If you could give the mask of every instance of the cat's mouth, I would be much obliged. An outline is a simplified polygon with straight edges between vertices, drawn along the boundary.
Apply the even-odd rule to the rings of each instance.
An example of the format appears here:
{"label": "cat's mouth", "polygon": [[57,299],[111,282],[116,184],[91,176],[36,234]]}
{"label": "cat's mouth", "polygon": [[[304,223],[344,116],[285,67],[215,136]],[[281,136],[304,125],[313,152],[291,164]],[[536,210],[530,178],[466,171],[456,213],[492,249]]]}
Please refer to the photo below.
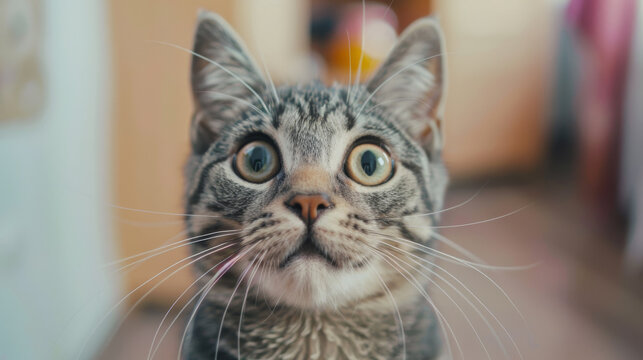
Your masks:
{"label": "cat's mouth", "polygon": [[312,234],[307,234],[299,246],[286,257],[279,265],[281,269],[285,268],[296,260],[300,259],[321,260],[326,262],[334,267],[339,267],[336,261],[325,251],[318,245]]}

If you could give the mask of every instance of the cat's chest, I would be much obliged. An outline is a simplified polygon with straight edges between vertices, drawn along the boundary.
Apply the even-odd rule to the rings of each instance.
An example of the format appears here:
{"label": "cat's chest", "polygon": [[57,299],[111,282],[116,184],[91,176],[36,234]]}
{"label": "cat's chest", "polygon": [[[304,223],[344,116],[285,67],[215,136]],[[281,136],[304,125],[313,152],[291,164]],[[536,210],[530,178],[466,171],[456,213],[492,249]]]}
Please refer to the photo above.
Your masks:
{"label": "cat's chest", "polygon": [[399,331],[394,321],[386,316],[371,314],[365,314],[346,316],[340,313],[331,314],[286,312],[271,315],[278,317],[270,321],[251,323],[246,323],[243,327],[241,338],[243,352],[242,358],[259,359],[393,359],[398,351],[396,344]]}
{"label": "cat's chest", "polygon": [[264,303],[260,299],[258,304],[248,300],[241,317],[241,306],[230,305],[224,317],[222,307],[211,303],[201,308],[196,318],[192,332],[188,359],[211,359],[215,353],[219,352],[218,359],[282,359],[286,360],[313,359],[384,359],[388,360],[400,358],[403,352],[398,324],[393,314],[368,312],[331,311],[327,312],[312,312],[281,308],[274,309],[260,305]]}
{"label": "cat's chest", "polygon": [[[403,359],[433,359],[439,349],[439,338],[436,317],[430,308],[414,302],[399,307],[399,314],[395,311],[365,310],[363,306],[344,308],[339,311],[311,311],[282,307],[273,308],[260,298],[249,297],[244,307],[242,298],[234,298],[227,307],[228,297],[220,293],[201,305],[192,325],[190,339],[186,345],[186,360],[213,359],[218,351],[218,360],[239,359],[288,359],[292,360],[307,359],[384,359],[388,360]],[[403,324],[404,337],[401,333],[400,318]]]}

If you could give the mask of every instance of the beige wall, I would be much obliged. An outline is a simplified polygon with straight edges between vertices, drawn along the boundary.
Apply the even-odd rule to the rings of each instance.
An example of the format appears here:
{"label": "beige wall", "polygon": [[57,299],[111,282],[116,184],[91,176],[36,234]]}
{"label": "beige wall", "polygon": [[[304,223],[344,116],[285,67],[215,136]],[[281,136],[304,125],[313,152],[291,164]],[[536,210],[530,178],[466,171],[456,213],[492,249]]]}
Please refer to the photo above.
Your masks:
{"label": "beige wall", "polygon": [[479,1],[457,0],[439,0],[437,4],[447,41],[449,73],[449,93],[446,111],[446,162],[455,178],[487,175],[504,171],[530,171],[539,166],[544,156],[544,137],[547,96],[550,84],[554,44],[552,2],[544,0],[489,0]]}

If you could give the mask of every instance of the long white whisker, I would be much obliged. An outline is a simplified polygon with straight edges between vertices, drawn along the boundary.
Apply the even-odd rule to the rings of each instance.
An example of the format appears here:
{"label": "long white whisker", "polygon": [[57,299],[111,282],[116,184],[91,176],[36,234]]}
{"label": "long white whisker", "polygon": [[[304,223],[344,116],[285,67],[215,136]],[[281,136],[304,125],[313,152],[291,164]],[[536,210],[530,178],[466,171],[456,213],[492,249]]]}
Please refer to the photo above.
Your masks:
{"label": "long white whisker", "polygon": [[244,256],[255,247],[258,243],[251,246],[246,250],[240,254],[236,254],[233,258],[224,263],[221,267],[215,274],[211,280],[204,286],[205,290],[201,294],[187,322],[180,342],[179,347],[177,354],[177,360],[180,360],[181,354],[186,336],[188,330],[201,304],[207,295],[216,284],[223,276],[229,270]]}
{"label": "long white whisker", "polygon": [[190,243],[192,240],[224,233],[227,235],[229,235],[242,232],[242,230],[222,230],[191,237],[175,242],[167,244],[157,248],[149,250],[136,254],[117,260],[112,261],[104,265],[104,267],[108,267],[122,263],[132,259],[136,258],[174,246],[178,244],[185,243]]}
{"label": "long white whisker", "polygon": [[397,303],[394,298],[390,290],[380,275],[375,268],[371,266],[373,272],[378,278],[381,284],[387,293],[390,299],[395,311],[400,328],[402,347],[403,345],[403,359],[406,359],[406,340],[403,322]]}
{"label": "long white whisker", "polygon": [[436,232],[433,232],[432,235],[434,238],[440,241],[459,252],[473,261],[486,266],[489,266],[484,260],[477,256],[467,249],[453,241],[443,236]]}
{"label": "long white whisker", "polygon": [[404,71],[408,70],[409,68],[418,64],[425,61],[432,59],[432,58],[444,55],[446,53],[442,53],[421,59],[415,62],[409,64],[403,67],[381,83],[373,90],[366,99],[355,117],[357,119],[364,109],[368,103],[383,86]]}
{"label": "long white whisker", "polygon": [[234,96],[220,92],[209,90],[203,90],[199,91],[196,91],[200,93],[205,93],[214,94],[221,97],[221,98],[225,98],[238,101],[239,102],[249,107],[255,111],[261,116],[265,119],[269,119],[269,118],[265,113],[265,112],[258,108],[250,102],[244,99]]}
{"label": "long white whisker", "polygon": [[[479,266],[450,255],[431,248],[425,247],[435,253],[434,256],[442,259],[448,261],[468,267],[475,271],[484,277],[492,284],[496,287],[519,315],[524,323],[526,324],[526,320],[524,316],[512,299],[508,295],[505,290],[486,274],[478,268]],[[420,245],[409,240],[397,237],[392,237],[388,235],[382,236],[392,241],[396,241],[401,242],[400,240],[418,245]],[[381,236],[383,234],[378,234]]]}
{"label": "long white whisker", "polygon": [[230,305],[234,297],[236,292],[249,270],[253,268],[253,265],[257,258],[258,258],[259,254],[257,254],[252,261],[248,266],[242,273],[237,282],[233,290],[229,300],[225,308],[220,321],[219,331],[217,337],[216,345],[215,350],[215,360],[217,360],[218,356],[218,350],[221,336],[226,315]]}
{"label": "long white whisker", "polygon": [[[438,273],[414,259],[409,259],[418,266],[444,282],[466,301],[469,306],[477,313],[491,332],[494,337],[497,341],[506,357],[509,358],[505,347],[495,329],[488,320],[486,316],[456,287],[450,282]],[[505,332],[522,358],[522,356],[513,339],[506,329],[497,318],[478,297],[474,294],[458,279],[447,271],[436,264],[403,249],[395,247],[392,245],[384,241],[379,241],[380,243],[390,247],[395,251],[402,252],[410,256],[421,260],[432,266],[442,270],[454,279],[466,290],[473,295],[476,300],[484,307],[505,331]],[[422,276],[433,284],[439,289],[453,302],[455,302],[446,292],[443,288],[438,285],[431,277],[426,274],[419,272]],[[412,268],[414,266],[403,260],[398,258],[399,261]],[[478,341],[482,341],[475,330]],[[468,319],[467,321],[472,328],[474,327]],[[464,315],[462,309],[456,305],[460,311]]]}
{"label": "long white whisker", "polygon": [[[259,268],[258,266],[254,266],[254,267],[248,281],[247,286],[241,308],[240,315],[239,323],[237,333],[237,348],[238,358],[241,359],[241,331],[243,320],[243,314],[245,310],[246,303],[249,291],[256,273]],[[261,263],[267,253],[267,249],[259,259],[258,263]]]}
{"label": "long white whisker", "polygon": [[395,0],[391,0],[388,5],[385,12],[384,13],[383,17],[385,17],[388,13],[390,10],[392,5]]}
{"label": "long white whisker", "polygon": [[[456,307],[463,316],[473,331],[478,341],[482,347],[489,360],[491,360],[491,357],[486,347],[477,330],[471,321],[469,317],[462,308],[439,284],[429,277],[424,274],[420,272],[424,277],[440,290]],[[401,267],[400,262],[412,268],[412,266],[403,260],[396,257],[391,253],[383,250],[379,250],[382,255],[386,256],[392,261],[397,264],[399,268],[404,270],[409,276],[414,277],[411,273],[402,266]],[[383,254],[387,253],[388,256]]]}
{"label": "long white whisker", "polygon": [[[279,303],[280,303],[281,299],[285,293],[286,292],[282,292],[279,297],[275,302],[274,307],[273,305],[271,311],[267,317],[260,322],[258,323],[261,324],[262,324],[270,318],[274,313],[277,308]],[[266,303],[270,308],[270,305],[266,302]],[[265,296],[264,294],[264,300],[266,300]]]}
{"label": "long white whisker", "polygon": [[[256,47],[260,62],[261,62],[264,72],[268,79],[276,104],[279,105],[280,103],[280,99],[270,72],[266,64],[261,47],[256,41],[254,46]],[[258,38],[256,33],[257,29],[256,27],[252,27],[252,31],[254,34],[254,38]]]}
{"label": "long white whisker", "polygon": [[259,101],[262,105],[268,115],[270,111],[266,104],[256,91],[245,81],[240,77],[236,74],[217,62],[193,51],[178,45],[162,41],[153,41],[156,43],[176,48],[177,49],[185,51],[207,62],[216,66],[231,76],[238,81],[252,93]]}
{"label": "long white whisker", "polygon": [[175,245],[171,247],[146,256],[121,267],[112,272],[117,273],[132,267],[140,263],[148,260],[152,258],[174,250],[197,243],[201,242],[208,241],[218,238],[239,234],[239,232],[230,233],[222,234],[210,237],[201,238],[201,239],[192,240],[186,243]]}
{"label": "long white whisker", "polygon": [[136,302],[121,320],[115,329],[118,329],[122,325],[124,321],[131,312],[144,298],[166,280],[182,269],[207,256],[221,250],[220,248],[213,247],[215,248],[210,248],[195,254],[176,262],[152,277],[138,286],[123,297],[113,306],[109,309],[92,330],[86,339],[77,356],[77,359],[80,359],[89,340],[93,335],[101,324],[105,321],[110,314],[115,310],[130,296],[144,286],[159,276],[182,262],[195,257],[199,257],[183,265],[174,271],[152,287],[148,292]]}
{"label": "long white whisker", "polygon": [[183,236],[188,233],[188,230],[184,229],[182,231],[164,241],[161,245],[164,246],[170,244],[174,242],[179,238]]}
{"label": "long white whisker", "polygon": [[194,281],[183,291],[171,306],[169,310],[168,310],[158,326],[150,348],[151,356],[148,352],[148,360],[153,358],[158,351],[162,342],[169,332],[171,328],[178,319],[181,314],[187,307],[191,303],[197,298],[205,288],[205,286],[194,294],[182,307],[170,323],[160,338],[158,343],[152,352],[152,347],[154,344],[161,327],[171,310],[186,293],[205,276],[232,257],[234,254],[228,256],[213,266],[201,275]]}
{"label": "long white whisker", "polygon": [[[430,255],[436,256],[448,262],[469,267],[470,266],[483,269],[498,271],[522,271],[527,270],[539,265],[539,263],[535,263],[523,266],[494,266],[465,260],[448,254],[414,241],[381,233],[371,231],[372,234],[382,236],[394,241],[403,242],[415,247]],[[436,233],[432,233],[432,236],[437,238]]]}
{"label": "long white whisker", "polygon": [[120,217],[116,220],[120,223],[135,227],[142,228],[153,228],[166,227],[174,225],[183,224],[184,220],[166,221],[136,221]]}
{"label": "long white whisker", "polygon": [[[384,256],[377,250],[375,251],[371,250],[372,253],[378,256],[401,275],[407,281],[418,290],[418,291],[427,301],[436,313],[438,317],[438,321],[440,322],[442,331],[450,354],[450,358],[453,359],[453,354],[451,348],[450,341],[445,329],[448,329],[453,338],[460,353],[462,358],[464,358],[463,352],[458,340],[452,328],[449,323],[437,307],[435,303],[431,300],[426,291],[421,288],[418,283],[416,279],[411,275],[410,275],[415,282],[412,281],[408,278],[397,268],[390,262],[384,258]],[[409,272],[405,270],[407,273]]]}
{"label": "long white whisker", "polygon": [[475,194],[474,194],[464,201],[453,206],[443,209],[436,211],[426,213],[406,215],[406,216],[387,218],[379,218],[382,219],[390,219],[392,220],[397,219],[401,219],[415,217],[419,217],[432,215],[442,213],[459,208],[467,204],[476,198],[481,192],[485,188],[486,184],[478,189]]}
{"label": "long white whisker", "polygon": [[264,69],[264,71],[269,81],[270,86],[272,91],[277,105],[281,104],[280,103],[280,99],[274,83],[270,72],[266,64],[262,53],[259,50],[259,54],[260,60]]}
{"label": "long white whisker", "polygon": [[[390,247],[397,251],[405,252],[404,253],[442,271],[457,282],[465,290],[489,313],[502,329],[511,342],[522,360],[524,358],[519,348],[511,335],[502,323],[490,309],[485,305],[483,301],[464,284],[460,280],[445,269],[437,264],[403,249],[395,247],[392,245],[384,241],[379,242]],[[447,284],[463,298],[475,310],[492,332],[500,344],[501,343],[497,334],[487,319],[467,297],[456,287],[453,284],[438,273],[414,259],[409,259],[419,266]],[[508,357],[503,345],[501,345],[504,353]],[[428,279],[426,274],[422,275]]]}
{"label": "long white whisker", "polygon": [[350,102],[352,90],[352,63],[351,46],[350,35],[348,31],[348,29],[346,32],[348,47],[349,68],[349,79],[347,89],[347,100]]}
{"label": "long white whisker", "polygon": [[[497,220],[502,219],[515,214],[519,212],[532,205],[531,203],[520,208],[505,214],[492,218],[473,222],[462,224],[450,225],[428,226],[426,226],[432,229],[452,228],[463,227],[481,224]],[[413,228],[427,228],[425,227],[421,226],[410,227]]]}
{"label": "long white whisker", "polygon": [[365,0],[362,0],[362,19],[361,40],[360,57],[354,85],[355,89],[359,92],[359,86],[362,69],[363,61],[365,50],[364,51],[365,45],[366,31],[365,27],[366,23],[366,9]]}
{"label": "long white whisker", "polygon": [[132,208],[114,204],[108,204],[108,206],[121,210],[148,214],[157,215],[177,216],[190,217],[197,217],[218,218],[222,216],[216,215],[194,214],[178,213],[159,211],[143,209]]}
{"label": "long white whisker", "polygon": [[[88,300],[78,308],[63,327],[65,329],[69,327],[80,313],[84,311],[91,302]],[[182,236],[188,231],[183,230],[166,240],[166,242],[174,241],[176,239]],[[100,297],[105,294],[107,288],[103,288],[92,295],[95,297]],[[58,337],[59,339],[54,342],[58,344],[62,336],[60,335],[66,332],[64,330],[60,332]],[[108,265],[101,267],[101,272],[104,267],[110,266]]]}

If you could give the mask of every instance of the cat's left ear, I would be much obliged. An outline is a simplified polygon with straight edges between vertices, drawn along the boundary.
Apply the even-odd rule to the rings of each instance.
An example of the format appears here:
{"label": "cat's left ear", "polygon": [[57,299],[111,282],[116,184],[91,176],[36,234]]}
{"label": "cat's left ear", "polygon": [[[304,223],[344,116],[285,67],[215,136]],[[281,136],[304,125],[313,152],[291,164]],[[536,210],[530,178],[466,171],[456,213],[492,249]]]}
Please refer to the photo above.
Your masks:
{"label": "cat's left ear", "polygon": [[219,137],[222,129],[226,124],[237,120],[240,112],[248,107],[247,104],[261,99],[259,95],[265,88],[266,84],[254,61],[242,41],[223,18],[216,14],[201,9],[198,16],[198,22],[195,36],[191,70],[191,80],[196,109],[191,128],[191,138],[193,149],[196,153],[201,153],[207,149],[211,143]]}
{"label": "cat's left ear", "polygon": [[439,151],[442,147],[442,129],[443,107],[445,91],[445,61],[442,31],[436,19],[427,17],[418,20],[411,24],[401,35],[385,61],[367,84],[367,90],[374,98],[401,122],[401,126],[417,141],[429,151]]}

